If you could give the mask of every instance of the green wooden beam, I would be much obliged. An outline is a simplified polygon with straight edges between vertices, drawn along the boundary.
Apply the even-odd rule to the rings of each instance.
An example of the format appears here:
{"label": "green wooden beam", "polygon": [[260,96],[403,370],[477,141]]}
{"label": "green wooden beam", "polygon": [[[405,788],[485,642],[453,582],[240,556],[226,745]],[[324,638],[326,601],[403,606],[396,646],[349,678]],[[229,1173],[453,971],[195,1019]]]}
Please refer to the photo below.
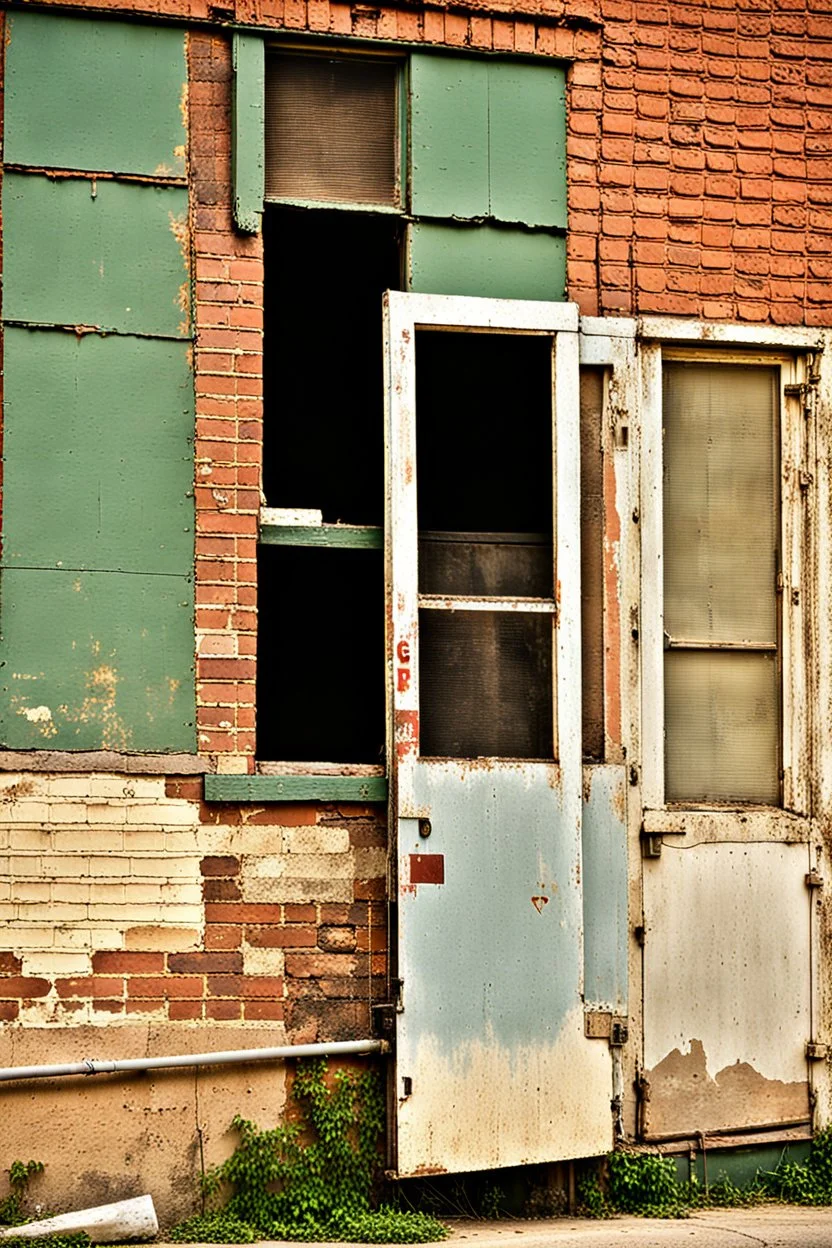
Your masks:
{"label": "green wooden beam", "polygon": [[384,776],[243,775],[206,774],[204,784],[204,797],[207,802],[282,802],[316,800],[326,801],[387,802],[388,781]]}
{"label": "green wooden beam", "polygon": [[233,35],[233,63],[234,69],[233,92],[232,159],[234,221],[239,232],[253,234],[260,232],[265,190],[265,46],[263,37],[238,32]]}
{"label": "green wooden beam", "polygon": [[383,548],[383,530],[379,527],[339,525],[299,526],[263,524],[260,529],[260,544],[268,545],[310,546],[330,548],[379,549]]}

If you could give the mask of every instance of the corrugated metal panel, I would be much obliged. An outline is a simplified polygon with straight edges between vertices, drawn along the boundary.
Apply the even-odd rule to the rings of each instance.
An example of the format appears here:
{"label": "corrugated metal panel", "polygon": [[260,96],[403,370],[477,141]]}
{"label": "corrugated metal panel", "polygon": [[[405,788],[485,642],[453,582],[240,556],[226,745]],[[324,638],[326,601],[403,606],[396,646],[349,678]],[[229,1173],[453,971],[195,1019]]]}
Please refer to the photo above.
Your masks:
{"label": "corrugated metal panel", "polygon": [[3,181],[2,196],[4,227],[9,246],[5,249],[3,312],[5,319],[97,327],[124,332],[186,336],[191,333],[188,258],[188,198],[186,189],[128,185],[109,180],[55,179],[29,174],[7,174]]}
{"label": "corrugated metal panel", "polygon": [[195,751],[193,657],[193,585],[191,577],[147,574],[78,572],[69,570],[4,569],[0,621],[0,681],[0,744],[11,749]]}
{"label": "corrugated metal panel", "polygon": [[408,233],[409,248],[410,290],[501,298],[559,301],[565,297],[565,239],[554,235],[488,226],[460,226],[421,222],[410,225]]}
{"label": "corrugated metal panel", "polygon": [[[193,561],[193,390],[186,344],[170,341],[74,334],[7,327],[5,334],[4,517],[4,566],[112,570],[134,573],[190,575]],[[188,667],[191,647],[181,660]]]}
{"label": "corrugated metal panel", "polygon": [[708,843],[677,847],[666,839],[660,858],[644,862],[644,902],[645,1064],[650,1087],[645,1126],[650,1134],[691,1133],[799,1120],[810,1115],[804,1044],[810,1035],[810,902],[804,879],[809,860],[806,844]]}
{"label": "corrugated metal panel", "polygon": [[5,160],[11,163],[91,171],[184,176],[186,133],[182,104],[186,96],[187,75],[184,33],[169,27],[17,11],[8,15],[5,72]]}
{"label": "corrugated metal panel", "polygon": [[266,71],[266,192],[267,198],[333,202],[395,205],[398,201],[397,138],[397,64],[384,60],[331,59],[320,57],[269,56]]}

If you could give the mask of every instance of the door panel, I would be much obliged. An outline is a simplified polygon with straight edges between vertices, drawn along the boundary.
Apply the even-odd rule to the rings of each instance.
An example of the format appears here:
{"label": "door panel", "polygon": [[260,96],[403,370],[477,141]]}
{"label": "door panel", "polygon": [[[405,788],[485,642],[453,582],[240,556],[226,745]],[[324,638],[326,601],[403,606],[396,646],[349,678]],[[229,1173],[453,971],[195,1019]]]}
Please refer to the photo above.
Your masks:
{"label": "door panel", "polygon": [[[398,970],[402,988],[396,1040],[397,1170],[400,1176],[481,1169],[601,1153],[612,1144],[610,1049],[584,1036],[581,838],[582,785],[579,620],[577,317],[570,306],[392,294],[387,296],[388,440],[388,656],[391,668],[391,827],[396,833]],[[552,375],[546,400],[554,467],[554,597],[506,597],[504,581],[482,584],[501,593],[431,595],[418,591],[419,513],[416,421],[416,334],[419,328],[522,332],[550,338]],[[478,724],[467,734],[454,721],[509,715],[535,718],[530,733]],[[458,408],[472,439],[489,437],[461,395]],[[476,614],[493,616],[497,624],[472,627],[467,653],[459,622]],[[531,680],[535,698],[517,696],[525,680]],[[446,757],[423,757],[422,746],[444,750]],[[470,460],[489,470],[478,449]],[[538,757],[502,757],[516,750]],[[449,441],[458,446],[457,430],[448,430]],[[465,555],[465,578],[473,556]]]}
{"label": "door panel", "polygon": [[807,844],[714,842],[681,847],[665,843],[660,858],[644,861],[645,949],[645,1069],[650,1088],[643,1121],[648,1137],[797,1122],[810,1117],[805,1044],[810,1035],[810,907],[804,878],[808,864]]}

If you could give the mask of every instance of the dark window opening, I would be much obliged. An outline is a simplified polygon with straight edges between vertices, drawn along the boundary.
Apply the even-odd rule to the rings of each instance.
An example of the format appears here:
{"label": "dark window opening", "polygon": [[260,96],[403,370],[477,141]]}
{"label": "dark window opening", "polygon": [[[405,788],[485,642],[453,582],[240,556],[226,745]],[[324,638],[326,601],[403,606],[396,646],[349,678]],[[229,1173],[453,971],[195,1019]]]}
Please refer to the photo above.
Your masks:
{"label": "dark window opening", "polygon": [[264,760],[382,764],[385,738],[383,552],[263,546],[258,553],[259,629],[257,676],[257,756]]}
{"label": "dark window opening", "polygon": [[378,525],[383,524],[383,380],[382,293],[400,287],[400,226],[397,218],[380,215],[270,207],[264,213],[264,241],[266,269],[264,355],[264,490],[269,507],[321,509],[324,522]]}
{"label": "dark window opening", "polygon": [[591,761],[603,761],[605,749],[603,683],[604,661],[604,519],[602,421],[604,382],[603,369],[582,367],[580,377],[581,502],[581,573],[582,715],[583,756]]}

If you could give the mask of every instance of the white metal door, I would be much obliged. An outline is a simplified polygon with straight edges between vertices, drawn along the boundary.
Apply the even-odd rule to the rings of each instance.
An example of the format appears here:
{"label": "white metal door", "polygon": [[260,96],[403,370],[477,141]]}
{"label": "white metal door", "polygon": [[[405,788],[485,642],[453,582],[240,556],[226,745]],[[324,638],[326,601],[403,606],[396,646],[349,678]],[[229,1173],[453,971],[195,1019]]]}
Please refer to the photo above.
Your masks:
{"label": "white metal door", "polygon": [[[575,306],[389,293],[386,304],[388,685],[390,690],[391,830],[395,837],[398,964],[401,992],[396,1041],[397,1170],[401,1176],[496,1167],[597,1154],[611,1146],[610,1057],[607,1046],[585,1038],[582,1002],[581,746],[579,532],[578,322]],[[547,436],[552,466],[551,590],[545,595],[419,592],[419,420],[416,397],[420,334],[530,335],[548,342]],[[536,636],[548,675],[549,757],[464,756],[426,756],[425,743],[436,742],[436,699],[445,697],[437,670],[437,639],[469,627],[478,662],[506,664],[515,633]],[[472,705],[463,673],[448,670],[450,705]],[[529,685],[529,701],[540,700],[540,680]],[[466,436],[488,438],[491,430],[471,427]],[[479,613],[489,614],[489,630],[478,627]],[[497,650],[486,655],[486,632]]]}

